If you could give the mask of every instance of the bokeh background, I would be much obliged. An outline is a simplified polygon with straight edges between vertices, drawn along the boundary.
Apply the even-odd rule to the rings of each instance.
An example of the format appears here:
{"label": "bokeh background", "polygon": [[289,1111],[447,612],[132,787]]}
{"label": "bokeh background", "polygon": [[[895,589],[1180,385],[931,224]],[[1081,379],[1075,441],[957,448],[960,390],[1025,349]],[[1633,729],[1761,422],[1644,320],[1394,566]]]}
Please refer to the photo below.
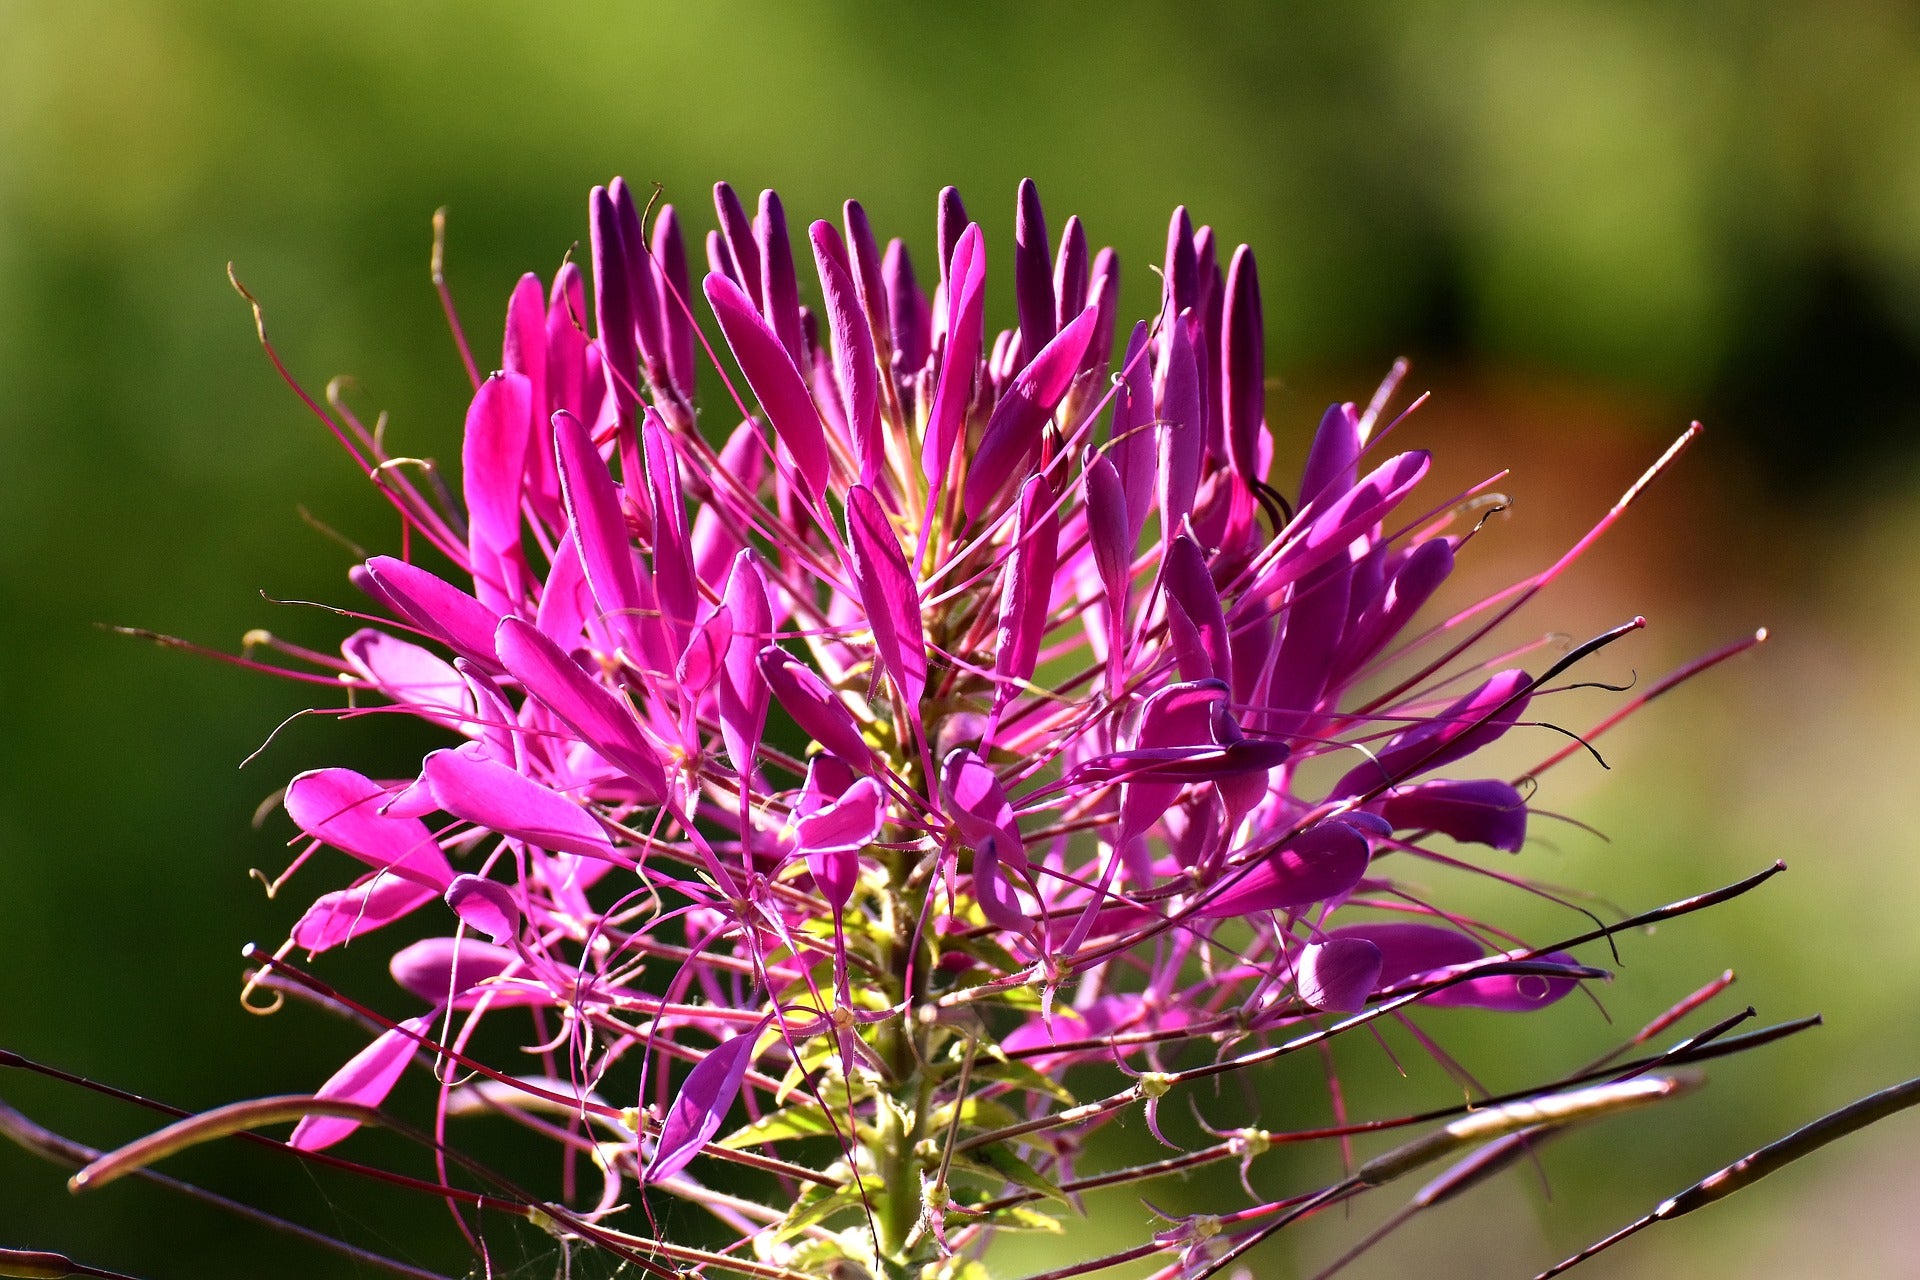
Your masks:
{"label": "bokeh background", "polygon": [[[1526,1276],[1755,1145],[1860,1093],[1920,1072],[1920,839],[1914,821],[1920,709],[1920,13],[1897,3],[1033,4],[228,3],[187,0],[0,0],[0,1045],[191,1107],[315,1084],[355,1046],[354,1032],[299,1010],[259,1020],[237,1006],[240,944],[280,938],[298,906],[267,902],[246,869],[281,866],[284,819],[251,825],[254,808],[296,770],[338,760],[398,771],[423,745],[379,722],[296,721],[242,769],[304,690],[102,632],[101,622],[150,627],[230,650],[254,626],[324,647],[344,632],[338,619],[262,597],[345,600],[348,553],[301,518],[301,507],[362,546],[390,547],[393,523],[272,373],[223,271],[234,261],[295,373],[315,390],[341,372],[409,452],[452,458],[467,387],[427,280],[429,214],[450,207],[449,276],[484,359],[517,273],[552,269],[585,232],[585,191],[616,173],[656,182],[703,226],[711,181],[780,188],[796,221],[832,214],[849,194],[927,257],[936,189],[955,182],[1004,263],[1016,180],[1035,176],[1057,223],[1073,211],[1126,262],[1129,313],[1149,311],[1167,212],[1178,202],[1261,255],[1275,423],[1290,463],[1327,400],[1364,397],[1397,354],[1435,399],[1408,428],[1463,481],[1509,465],[1515,505],[1474,547],[1478,582],[1544,565],[1693,417],[1710,430],[1608,542],[1508,633],[1586,633],[1642,612],[1654,625],[1603,659],[1604,676],[1643,679],[1764,623],[1771,643],[1658,704],[1601,743],[1611,769],[1570,761],[1541,798],[1611,838],[1545,825],[1516,868],[1641,908],[1788,859],[1792,872],[1740,903],[1628,940],[1606,1011],[1575,1001],[1530,1021],[1461,1014],[1434,1023],[1445,1045],[1494,1089],[1569,1067],[1727,966],[1767,1021],[1823,1011],[1825,1028],[1716,1071],[1712,1088],[1672,1110],[1577,1137],[1411,1229],[1349,1275]],[[1599,1277],[1920,1277],[1920,1117],[1907,1116],[1831,1149],[1719,1208],[1645,1235],[1582,1273]],[[342,1263],[137,1185],[70,1200],[57,1170],[0,1147],[0,1244],[52,1248],[154,1278],[350,1275]],[[445,1215],[225,1148],[182,1158],[178,1171],[428,1266],[461,1265]],[[109,1145],[148,1126],[123,1105],[6,1072],[0,1096],[87,1141]],[[1371,1042],[1341,1052],[1356,1113],[1388,1114],[1449,1096],[1403,1040],[1404,1081]],[[1112,1196],[1059,1240],[1020,1240],[1000,1257],[1006,1275],[1058,1264],[1150,1229],[1138,1200]],[[1317,1062],[1206,1102],[1216,1121],[1324,1122]],[[1260,1277],[1311,1276],[1378,1210],[1312,1223],[1259,1258]],[[1269,1195],[1324,1179],[1333,1153],[1272,1154],[1254,1172]],[[1157,1187],[1156,1204],[1184,1212],[1239,1203],[1230,1179]],[[1508,894],[1498,908],[1544,939],[1578,927],[1565,912]],[[328,972],[378,1000],[393,994],[375,954],[345,956]],[[525,1238],[499,1274],[557,1275],[552,1247]]]}

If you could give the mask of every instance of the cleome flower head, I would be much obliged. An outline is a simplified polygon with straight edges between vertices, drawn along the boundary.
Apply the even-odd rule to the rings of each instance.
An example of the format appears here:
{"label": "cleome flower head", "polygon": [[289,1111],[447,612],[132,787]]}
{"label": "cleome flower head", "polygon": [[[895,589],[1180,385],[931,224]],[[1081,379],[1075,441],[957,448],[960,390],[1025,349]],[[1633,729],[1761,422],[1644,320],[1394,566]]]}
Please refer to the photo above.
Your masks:
{"label": "cleome flower head", "polygon": [[[1311,1194],[1257,1192],[1254,1162],[1275,1143],[1392,1127],[1468,1109],[1288,1136],[1222,1113],[1216,1141],[1143,1166],[1086,1168],[1089,1132],[1138,1110],[1157,1138],[1168,1098],[1185,1118],[1194,1082],[1258,1068],[1374,1021],[1442,1004],[1524,1014],[1605,975],[1558,946],[1538,946],[1432,899],[1415,870],[1435,862],[1528,884],[1487,864],[1524,852],[1534,779],[1584,745],[1553,736],[1535,769],[1495,775],[1478,754],[1500,738],[1533,734],[1557,677],[1639,619],[1565,653],[1482,643],[1621,514],[1637,486],[1559,561],[1485,599],[1429,609],[1497,495],[1422,492],[1429,456],[1391,448],[1400,365],[1365,405],[1334,404],[1314,428],[1299,476],[1275,472],[1294,437],[1268,423],[1260,288],[1254,254],[1173,213],[1154,314],[1122,320],[1119,259],[1070,218],[1054,241],[1032,182],[1019,187],[1010,273],[1016,326],[988,333],[986,241],[951,187],[939,195],[935,271],[918,276],[902,240],[881,244],[858,203],[808,227],[798,255],[779,197],[764,191],[754,214],[722,183],[698,279],[679,211],[642,209],[618,179],[590,196],[591,262],[521,279],[508,304],[498,371],[474,379],[455,493],[344,410],[314,408],[402,517],[404,555],[372,557],[351,571],[368,621],[331,657],[264,638],[300,677],[346,688],[350,713],[404,712],[445,735],[412,776],[378,779],[338,767],[298,775],[284,792],[304,880],[327,879],[276,953],[256,952],[248,989],[349,1005],[378,1032],[310,1098],[246,1104],[257,1122],[301,1115],[289,1145],[319,1154],[373,1122],[408,1071],[434,1080],[437,1185],[473,1240],[500,1209],[653,1274],[978,1279],[997,1229],[1056,1229],[1077,1192],[1236,1163],[1249,1196],[1056,1275],[1156,1257],[1171,1278],[1215,1275],[1285,1224],[1481,1141],[1443,1194],[1516,1161],[1553,1128],[1686,1091],[1684,1072],[1499,1099]],[[587,1156],[600,1184],[545,1201],[486,1171],[464,1190],[458,1133],[504,1114],[549,1137],[569,1170]],[[318,979],[313,960],[409,918],[431,934],[391,958],[412,1015],[385,1018]],[[654,1226],[663,1197],[704,1210],[714,1229],[687,1241]],[[477,1051],[481,1027],[505,1021],[528,1050],[515,1062]],[[1642,1067],[1704,1057],[1707,1035]]]}

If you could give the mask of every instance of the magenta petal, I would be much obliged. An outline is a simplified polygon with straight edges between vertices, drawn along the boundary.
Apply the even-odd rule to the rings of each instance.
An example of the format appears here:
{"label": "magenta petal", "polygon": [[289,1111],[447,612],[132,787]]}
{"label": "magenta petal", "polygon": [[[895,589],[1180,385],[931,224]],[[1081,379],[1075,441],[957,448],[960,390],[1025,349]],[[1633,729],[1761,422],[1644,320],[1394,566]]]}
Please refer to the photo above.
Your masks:
{"label": "magenta petal", "polygon": [[760,197],[758,216],[755,221],[756,240],[761,253],[761,299],[763,316],[797,365],[804,357],[797,280],[783,204],[773,190],[763,190]]}
{"label": "magenta petal", "polygon": [[1105,452],[1094,454],[1083,470],[1086,519],[1090,547],[1105,598],[1108,691],[1118,688],[1125,666],[1131,562],[1134,543],[1128,524],[1128,504],[1119,472]]}
{"label": "magenta petal", "polygon": [[1022,179],[1017,194],[1015,237],[1015,291],[1023,350],[1030,353],[1040,351],[1056,335],[1055,306],[1051,253],[1044,215],[1037,189],[1031,179]]}
{"label": "magenta petal", "polygon": [[636,578],[631,546],[617,488],[586,427],[570,415],[558,414],[554,421],[556,452],[564,500],[582,570],[605,623],[615,636],[620,636],[637,660],[646,650],[639,637],[639,621],[647,603]]}
{"label": "magenta petal", "polygon": [[1336,497],[1354,487],[1361,450],[1358,419],[1351,404],[1334,404],[1327,409],[1314,437],[1303,472],[1300,500],[1302,504],[1315,503],[1324,510]]}
{"label": "magenta petal", "polygon": [[996,673],[1005,681],[997,695],[1002,702],[1017,693],[1015,682],[1031,681],[1048,621],[1048,610],[1054,585],[1059,533],[1054,491],[1043,474],[1030,477],[1021,488],[1014,545],[1004,571],[1002,596],[999,607]]}
{"label": "magenta petal", "polygon": [[1263,421],[1265,397],[1264,340],[1257,269],[1252,251],[1244,245],[1235,250],[1228,272],[1222,324],[1224,329],[1223,390],[1221,408],[1230,467],[1243,488],[1260,479],[1256,455],[1257,433]]}
{"label": "magenta petal", "polygon": [[791,454],[811,498],[817,506],[829,480],[830,458],[824,427],[803,378],[790,353],[738,286],[723,276],[709,274],[703,287],[727,342],[772,428]]}
{"label": "magenta petal", "polygon": [[1376,988],[1382,967],[1382,952],[1372,943],[1360,938],[1332,938],[1326,941],[1307,945],[1300,956],[1297,973],[1299,994],[1304,1002],[1317,1009],[1338,1012],[1357,1012],[1365,1008],[1367,999]]}
{"label": "magenta petal", "polygon": [[521,565],[520,534],[521,495],[532,423],[532,383],[520,374],[496,373],[480,385],[467,415],[462,454],[462,477],[469,524],[469,553],[479,597],[497,611],[508,611],[517,601],[521,584],[505,575]]}
{"label": "magenta petal", "polygon": [[1199,363],[1184,319],[1174,318],[1163,337],[1162,355],[1155,379],[1159,424],[1157,493],[1162,530],[1178,531],[1193,509],[1206,447],[1204,410]]}
{"label": "magenta petal", "polygon": [[946,810],[962,838],[974,851],[972,878],[974,895],[989,922],[1002,929],[1021,934],[1031,934],[1035,926],[1004,881],[1001,865],[1005,861],[1023,869],[1029,864],[1012,807],[991,767],[972,751],[962,748],[952,751],[941,764],[942,793]]}
{"label": "magenta petal", "polygon": [[1592,976],[1574,957],[1563,952],[1553,952],[1539,960],[1578,970],[1580,976],[1557,976],[1539,973],[1517,974],[1495,974],[1458,983],[1435,993],[1424,1003],[1445,1007],[1470,1007],[1502,1012],[1526,1012],[1545,1007],[1562,998],[1577,986],[1581,976]]}
{"label": "magenta petal", "polygon": [[1331,800],[1385,791],[1423,772],[1451,763],[1495,741],[1522,716],[1529,700],[1525,691],[1532,681],[1525,671],[1515,669],[1499,673],[1428,721],[1395,736],[1369,760],[1349,771],[1335,786],[1329,796]]}
{"label": "magenta petal", "polygon": [[924,476],[939,490],[953,460],[954,446],[962,434],[969,405],[973,400],[984,336],[984,289],[986,262],[983,239],[977,225],[968,225],[955,246],[948,275],[947,310],[947,337],[924,439],[922,462]]}
{"label": "magenta petal", "polygon": [[401,918],[438,896],[435,890],[392,875],[376,872],[349,889],[321,894],[305,912],[290,933],[293,943],[311,953],[323,952]]}
{"label": "magenta petal", "polygon": [[[864,208],[856,200],[847,200],[843,207],[843,220],[852,273],[860,303],[868,322],[872,344],[877,350],[892,344],[886,283],[882,271],[880,250]],[[942,254],[943,271],[949,255]]]}
{"label": "magenta petal", "polygon": [[872,633],[877,657],[898,691],[900,700],[910,719],[917,722],[927,676],[927,653],[917,584],[884,510],[868,488],[855,484],[847,494],[846,513],[855,580]]}
{"label": "magenta petal", "polygon": [[496,640],[500,663],[542,704],[581,736],[600,755],[640,785],[642,795],[656,802],[667,795],[666,765],[646,738],[626,701],[596,681],[537,628],[515,618],[502,622]]}
{"label": "magenta petal", "polygon": [[1190,536],[1181,534],[1173,539],[1166,552],[1163,582],[1175,608],[1168,614],[1169,628],[1183,680],[1216,679],[1232,685],[1233,675],[1230,635],[1220,600],[1211,578],[1203,552]]}
{"label": "magenta petal", "polygon": [[674,625],[677,637],[696,619],[700,604],[680,478],[680,463],[665,422],[651,406],[645,411],[639,430],[646,481],[651,500],[654,583],[658,605],[665,618]]}
{"label": "magenta petal", "polygon": [[[384,1032],[328,1079],[314,1094],[318,1098],[350,1102],[377,1108],[387,1097],[420,1045],[416,1037],[426,1035],[431,1025],[430,1015],[412,1018]],[[360,1127],[356,1120],[327,1116],[308,1116],[300,1121],[287,1142],[294,1150],[320,1151],[339,1143]]]}
{"label": "magenta petal", "polygon": [[817,220],[809,230],[831,332],[835,376],[846,410],[850,437],[862,485],[874,485],[885,462],[885,444],[879,414],[879,380],[871,329],[860,303],[844,248],[831,224]]}
{"label": "magenta petal", "polygon": [[1222,894],[1207,901],[1198,914],[1218,918],[1268,910],[1297,910],[1317,903],[1337,900],[1351,891],[1363,879],[1371,858],[1367,838],[1351,825],[1335,820],[1316,824],[1274,851],[1257,867]]}
{"label": "magenta petal", "polygon": [[657,1183],[681,1171],[717,1133],[737,1096],[753,1058],[755,1045],[766,1025],[765,1020],[751,1030],[743,1032],[708,1051],[690,1071],[664,1119],[654,1153],[641,1174],[641,1184]]}
{"label": "magenta petal", "polygon": [[422,770],[443,810],[459,819],[550,851],[571,853],[625,863],[613,850],[599,822],[567,797],[501,764],[472,755],[465,750],[443,750],[428,754]]}
{"label": "magenta petal", "polygon": [[427,720],[458,732],[467,730],[474,713],[473,701],[466,684],[454,667],[424,648],[370,627],[355,632],[342,643],[342,655],[361,677],[397,704],[413,708]]}
{"label": "magenta petal", "polygon": [[480,601],[421,568],[387,556],[375,556],[364,567],[385,600],[414,625],[487,670],[499,670],[491,650],[491,637],[500,617]]}
{"label": "magenta petal", "polygon": [[300,774],[288,786],[284,802],[288,813],[303,832],[356,857],[376,870],[388,871],[425,888],[441,892],[452,879],[452,870],[427,827],[417,819],[390,817],[379,812],[391,793],[363,776],[348,769],[334,768]]}
{"label": "magenta petal", "polygon": [[672,204],[661,206],[656,217],[651,249],[662,280],[659,298],[665,364],[673,388],[682,398],[690,401],[694,395],[697,376],[696,353],[696,331],[689,309],[691,305],[687,255],[678,217]]}
{"label": "magenta petal", "polygon": [[590,195],[590,242],[593,273],[596,335],[616,401],[626,410],[635,403],[639,365],[627,257],[631,247],[623,244],[618,203],[612,191],[596,186]]}
{"label": "magenta petal", "polygon": [[1485,953],[1481,945],[1473,939],[1453,929],[1435,925],[1406,922],[1380,922],[1344,926],[1330,931],[1328,937],[1364,939],[1378,948],[1382,957],[1382,967],[1378,982],[1380,988],[1392,987],[1423,973],[1481,959]]}
{"label": "magenta petal", "polygon": [[758,652],[757,667],[773,695],[801,729],[811,739],[856,767],[865,768],[872,760],[873,750],[866,742],[849,708],[819,675],[776,645],[768,644]]}
{"label": "magenta petal", "polygon": [[1460,842],[1482,844],[1509,852],[1518,852],[1524,843],[1528,817],[1525,800],[1513,785],[1497,779],[1477,780],[1440,780],[1401,787],[1387,793],[1378,803],[1380,814],[1398,830],[1435,830]]}
{"label": "magenta petal", "polygon": [[862,776],[835,799],[795,822],[795,850],[804,856],[815,881],[828,901],[837,909],[846,906],[858,876],[858,852],[878,838],[886,819],[886,800],[877,780]]}
{"label": "magenta petal", "polygon": [[1145,321],[1139,321],[1131,332],[1118,374],[1113,402],[1110,453],[1127,502],[1128,533],[1127,544],[1130,559],[1157,490],[1158,445],[1155,428],[1155,409],[1152,382],[1153,366],[1148,347],[1149,331]]}
{"label": "magenta petal", "polygon": [[1048,342],[1012,380],[992,413],[970,465],[963,493],[963,507],[967,520],[977,519],[1000,492],[1023,472],[1040,445],[1042,429],[1077,375],[1098,321],[1098,310],[1090,306]]}
{"label": "magenta petal", "polygon": [[764,729],[771,691],[758,666],[758,652],[771,641],[772,619],[767,589],[753,552],[744,549],[734,558],[723,591],[724,606],[732,619],[732,634],[723,663],[716,698],[724,744],[737,772],[749,777],[754,769],[753,751]]}
{"label": "magenta petal", "polygon": [[518,933],[521,912],[512,892],[506,885],[474,875],[463,874],[455,877],[444,895],[445,902],[465,924],[488,937],[493,943],[503,943]]}
{"label": "magenta petal", "polygon": [[720,182],[714,186],[714,200],[720,226],[719,234],[726,253],[727,276],[749,294],[752,308],[757,313],[762,304],[762,271],[757,243],[750,219],[737,195],[728,183]]}
{"label": "magenta petal", "polygon": [[504,973],[519,962],[514,951],[469,937],[430,937],[401,948],[390,960],[389,969],[397,985],[430,1004],[441,1005]]}

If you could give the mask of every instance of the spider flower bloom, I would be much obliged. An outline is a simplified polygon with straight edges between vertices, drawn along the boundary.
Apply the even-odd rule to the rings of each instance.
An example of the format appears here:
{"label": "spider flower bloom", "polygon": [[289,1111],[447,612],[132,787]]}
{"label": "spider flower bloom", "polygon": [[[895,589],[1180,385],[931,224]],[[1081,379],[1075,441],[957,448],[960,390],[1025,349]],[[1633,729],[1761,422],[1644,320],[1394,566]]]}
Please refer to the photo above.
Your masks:
{"label": "spider flower bloom", "polygon": [[[1471,535],[1477,491],[1419,495],[1429,456],[1387,447],[1398,369],[1368,405],[1327,409],[1296,478],[1274,472],[1291,447],[1267,420],[1260,284],[1253,253],[1173,215],[1155,313],[1121,325],[1118,258],[1071,218],[1054,245],[1034,184],[1020,186],[1010,271],[1015,328],[987,332],[988,248],[954,190],[940,194],[935,269],[917,271],[900,239],[881,245],[858,203],[798,239],[773,192],[752,211],[723,183],[701,279],[686,261],[687,222],[669,205],[647,222],[620,180],[590,196],[591,261],[512,291],[497,370],[478,382],[466,421],[457,502],[399,465],[345,412],[328,422],[400,512],[417,559],[374,556],[350,575],[382,621],[348,637],[337,660],[296,653],[352,690],[357,713],[383,701],[446,735],[413,776],[377,780],[341,767],[295,777],[284,802],[321,879],[358,862],[359,877],[319,894],[257,977],[294,991],[325,988],[286,956],[326,953],[410,916],[433,934],[393,956],[408,1010],[318,1090],[335,1103],[378,1108],[407,1071],[441,1058],[435,1133],[457,1140],[453,1119],[506,1110],[595,1162],[603,1184],[540,1218],[621,1255],[768,1275],[960,1276],[996,1228],[1045,1225],[1034,1203],[1102,1179],[1076,1166],[1086,1132],[1140,1103],[1158,1136],[1160,1100],[1188,1081],[1273,1060],[1328,1028],[1433,1003],[1524,1013],[1601,974],[1423,897],[1407,868],[1522,852],[1530,820],[1526,784],[1475,769],[1479,750],[1530,724],[1544,675],[1487,656],[1478,641],[1588,545],[1508,590],[1416,627]],[[1153,1236],[1115,1259],[1161,1254],[1198,1275],[1284,1217],[1276,1201]],[[641,1203],[663,1195],[696,1204],[739,1239],[726,1256],[649,1236]],[[481,1062],[471,1049],[481,1025],[505,1019],[537,1044],[522,1062]],[[349,1111],[303,1122],[292,1144],[315,1151],[347,1139],[359,1123]],[[1251,1127],[1174,1164],[1251,1159],[1267,1140]],[[780,1183],[764,1202],[738,1195],[729,1162]],[[1113,1092],[1068,1093],[1075,1066],[1107,1071]]]}

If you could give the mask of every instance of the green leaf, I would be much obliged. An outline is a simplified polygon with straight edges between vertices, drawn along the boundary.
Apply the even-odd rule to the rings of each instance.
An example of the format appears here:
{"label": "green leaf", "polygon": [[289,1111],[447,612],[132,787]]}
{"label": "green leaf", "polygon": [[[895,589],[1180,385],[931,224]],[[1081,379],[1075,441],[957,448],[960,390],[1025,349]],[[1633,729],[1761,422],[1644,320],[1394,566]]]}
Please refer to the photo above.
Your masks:
{"label": "green leaf", "polygon": [[719,1146],[737,1150],[769,1142],[777,1142],[810,1137],[833,1137],[835,1132],[827,1116],[818,1106],[808,1103],[799,1103],[765,1115],[718,1140]]}
{"label": "green leaf", "polygon": [[821,1184],[811,1183],[803,1190],[793,1207],[774,1229],[775,1241],[784,1240],[843,1211],[862,1207],[863,1203],[859,1187],[850,1181],[837,1188],[829,1188]]}
{"label": "green leaf", "polygon": [[1045,1212],[1023,1205],[1001,1207],[974,1220],[987,1223],[997,1229],[1038,1231],[1053,1234],[1064,1234],[1065,1227],[1059,1218]]}

